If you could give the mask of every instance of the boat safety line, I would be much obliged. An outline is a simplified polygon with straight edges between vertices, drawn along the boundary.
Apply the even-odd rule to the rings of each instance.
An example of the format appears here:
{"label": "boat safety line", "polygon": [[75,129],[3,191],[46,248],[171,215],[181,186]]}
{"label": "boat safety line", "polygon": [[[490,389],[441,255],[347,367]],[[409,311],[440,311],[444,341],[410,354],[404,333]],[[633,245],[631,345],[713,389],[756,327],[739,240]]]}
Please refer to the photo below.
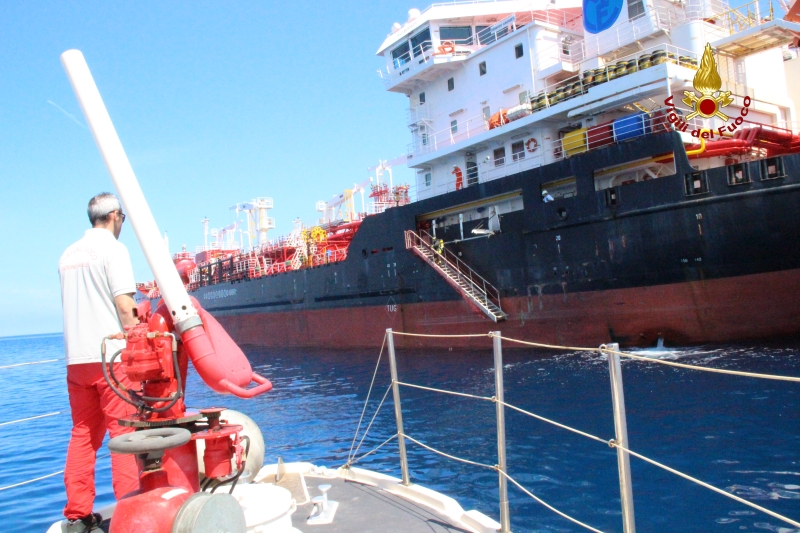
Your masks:
{"label": "boat safety line", "polygon": [[366,437],[372,425],[388,395],[388,394],[392,389],[391,383],[385,393],[381,401],[371,419],[358,445],[352,455],[348,456],[348,460],[352,459],[358,452]]}
{"label": "boat safety line", "polygon": [[368,404],[370,396],[376,377],[378,369],[379,368],[386,340],[386,335],[385,333],[379,355],[369,388],[355,434],[351,443],[351,447],[348,453],[348,460],[352,459],[355,444]]}
{"label": "boat safety line", "polygon": [[800,527],[800,522],[794,520],[760,506],[736,495],[723,490],[665,465],[640,454],[632,451],[618,444],[613,440],[609,442],[609,446],[618,448],[644,461],[659,467],[667,471],[684,478],[713,491],[758,510],[773,517],[783,521],[796,527]]}
{"label": "boat safety line", "polygon": [[57,415],[64,414],[63,412],[53,412],[49,413],[35,416],[16,420],[5,422],[0,423],[0,427],[1,426],[9,425],[26,421],[38,419]]}
{"label": "boat safety line", "polygon": [[0,369],[5,369],[24,366],[42,364],[60,361],[64,361],[64,358],[57,359],[53,359],[33,362],[29,362],[13,364],[10,365],[0,366]]}
{"label": "boat safety line", "polygon": [[[64,473],[64,469],[56,472],[46,475],[14,484],[6,486],[0,487],[0,492],[10,489],[26,485],[42,480],[56,476]],[[96,457],[98,459],[107,457],[111,454],[104,454]]]}
{"label": "boat safety line", "polygon": [[565,425],[535,414],[510,404],[501,401],[495,400],[498,403],[506,407],[537,419],[591,439],[602,443],[608,445],[609,441],[593,435]]}
{"label": "boat safety line", "polygon": [[448,454],[424,444],[406,434],[403,434],[404,437],[409,440],[428,450],[453,460],[460,462],[493,470],[498,470],[497,465],[490,465],[473,461]]}
{"label": "boat safety line", "polygon": [[603,532],[588,525],[562,512],[548,504],[526,489],[509,475],[501,470],[497,471],[516,486],[523,492],[536,501],[553,512],[574,523],[596,533],[603,533]]}
{"label": "boat safety line", "polygon": [[372,450],[359,457],[351,459],[343,466],[348,467],[354,464],[367,456],[372,454],[389,442],[397,437],[397,434],[394,434],[391,436],[382,443],[376,447]]}
{"label": "boat safety line", "polygon": [[490,337],[497,337],[503,340],[507,341],[541,348],[556,349],[570,351],[579,351],[597,352],[601,351],[597,348],[574,347],[554,345],[524,341],[490,333],[489,334]]}
{"label": "boat safety line", "polygon": [[8,486],[0,487],[0,491],[2,491],[22,486],[55,476],[64,473],[64,469],[60,471],[33,479],[14,484]]}
{"label": "boat safety line", "polygon": [[695,370],[757,378],[764,379],[769,379],[783,381],[800,382],[800,377],[773,375],[723,369],[691,365],[665,360],[649,358],[628,353],[615,351],[604,348],[599,351],[607,353],[614,353],[624,357],[642,361]]}
{"label": "boat safety line", "polygon": [[399,381],[396,383],[403,386],[436,392],[458,396],[472,398],[476,399],[489,401],[493,401],[493,397],[486,397],[446,390],[411,384]]}
{"label": "boat safety line", "polygon": [[447,338],[461,338],[480,337],[484,337],[491,336],[491,334],[465,334],[455,335],[433,334],[426,334],[408,333],[396,331],[392,331],[393,334],[400,335],[418,337],[424,337]]}
{"label": "boat safety line", "polygon": [[800,382],[800,377],[764,374],[691,365],[666,360],[650,358],[636,355],[626,352],[610,350],[604,346],[597,348],[592,348],[576,347],[552,345],[519,340],[489,333],[490,337],[498,337],[503,340],[507,341],[541,348],[556,349],[568,351],[580,351],[601,353],[613,353],[623,357],[648,362],[688,369],[717,373],[764,379],[768,379],[793,382]]}

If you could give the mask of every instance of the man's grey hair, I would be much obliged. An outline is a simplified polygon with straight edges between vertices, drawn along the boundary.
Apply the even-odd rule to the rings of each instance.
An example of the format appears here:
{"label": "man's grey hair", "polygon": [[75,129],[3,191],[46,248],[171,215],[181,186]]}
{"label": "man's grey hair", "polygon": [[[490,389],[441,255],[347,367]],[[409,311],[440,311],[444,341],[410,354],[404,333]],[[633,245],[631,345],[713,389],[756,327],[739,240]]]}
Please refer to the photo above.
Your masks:
{"label": "man's grey hair", "polygon": [[94,196],[89,202],[87,211],[92,227],[96,226],[98,222],[103,223],[107,222],[109,217],[110,213],[121,210],[121,206],[117,197],[113,194],[105,192]]}

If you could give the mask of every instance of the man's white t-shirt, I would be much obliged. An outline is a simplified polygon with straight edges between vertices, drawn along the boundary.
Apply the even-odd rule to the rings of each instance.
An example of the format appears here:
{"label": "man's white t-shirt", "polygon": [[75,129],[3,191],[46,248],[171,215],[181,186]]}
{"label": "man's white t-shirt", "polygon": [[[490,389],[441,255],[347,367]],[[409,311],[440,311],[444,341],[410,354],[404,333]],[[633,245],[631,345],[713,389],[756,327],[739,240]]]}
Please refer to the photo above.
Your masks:
{"label": "man's white t-shirt", "polygon": [[[114,298],[120,295],[134,293],[136,289],[130,258],[126,247],[116,239],[111,231],[103,228],[93,228],[86,231],[84,237],[66,249],[59,262],[64,323],[65,352],[67,364],[75,364],[101,362],[101,343],[104,337],[123,330],[117,311]],[[106,361],[118,350],[124,348],[125,341],[106,341]]]}

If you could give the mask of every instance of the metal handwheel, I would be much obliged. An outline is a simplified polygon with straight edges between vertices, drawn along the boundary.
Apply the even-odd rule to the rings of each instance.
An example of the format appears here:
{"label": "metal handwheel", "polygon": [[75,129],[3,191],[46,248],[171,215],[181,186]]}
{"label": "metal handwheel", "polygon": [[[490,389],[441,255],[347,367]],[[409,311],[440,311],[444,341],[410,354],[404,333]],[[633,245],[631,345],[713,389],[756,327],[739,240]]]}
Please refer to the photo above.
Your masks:
{"label": "metal handwheel", "polygon": [[112,453],[125,454],[145,454],[155,452],[162,451],[184,445],[191,440],[191,433],[186,429],[173,427],[169,428],[160,428],[148,429],[125,434],[110,439],[108,443],[108,447]]}

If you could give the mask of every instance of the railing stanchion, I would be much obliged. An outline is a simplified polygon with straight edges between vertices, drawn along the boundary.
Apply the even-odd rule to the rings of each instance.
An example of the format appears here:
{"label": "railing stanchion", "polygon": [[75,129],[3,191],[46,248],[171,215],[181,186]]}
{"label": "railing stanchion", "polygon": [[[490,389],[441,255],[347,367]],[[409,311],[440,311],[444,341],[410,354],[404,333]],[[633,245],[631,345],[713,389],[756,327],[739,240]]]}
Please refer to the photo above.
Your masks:
{"label": "railing stanchion", "polygon": [[496,330],[493,334],[493,345],[496,391],[495,396],[497,400],[496,404],[498,460],[499,476],[499,498],[501,533],[510,533],[510,525],[509,506],[507,489],[506,470],[506,452],[504,406],[503,363],[502,358],[501,332]]}
{"label": "railing stanchion", "polygon": [[[615,442],[624,448],[628,448],[627,426],[622,375],[619,355],[603,350],[608,357],[616,439]],[[635,533],[635,524],[629,454],[617,446],[618,469],[620,485],[622,518],[624,533]],[[607,349],[615,352],[619,352],[619,345],[614,343],[606,345]]]}
{"label": "railing stanchion", "polygon": [[393,394],[394,406],[397,426],[398,440],[402,478],[402,483],[406,486],[410,485],[410,477],[409,477],[407,456],[405,444],[400,394],[399,390],[393,334],[392,329],[389,327],[386,331],[387,339],[387,346],[389,355]]}

